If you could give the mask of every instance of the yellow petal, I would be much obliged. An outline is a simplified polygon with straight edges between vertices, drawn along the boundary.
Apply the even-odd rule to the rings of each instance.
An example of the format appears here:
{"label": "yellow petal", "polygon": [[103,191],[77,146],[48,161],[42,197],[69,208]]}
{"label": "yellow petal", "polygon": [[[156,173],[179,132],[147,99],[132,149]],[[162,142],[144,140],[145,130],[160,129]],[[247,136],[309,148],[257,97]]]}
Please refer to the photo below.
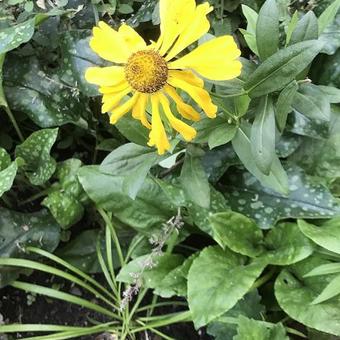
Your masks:
{"label": "yellow petal", "polygon": [[217,106],[213,104],[209,94],[207,91],[199,87],[194,86],[184,81],[179,78],[169,77],[168,82],[168,83],[174,87],[179,88],[183,90],[188,93],[203,110],[209,118],[216,118]]}
{"label": "yellow petal", "polygon": [[114,86],[124,81],[125,77],[124,68],[119,66],[112,66],[108,67],[88,67],[85,73],[85,79],[90,83],[91,83],[102,86]]}
{"label": "yellow petal", "polygon": [[90,41],[90,47],[101,57],[106,60],[118,63],[126,63],[126,62],[131,54],[131,52],[129,49],[129,45],[125,42],[124,38],[124,34],[120,34],[115,30],[102,21],[98,22],[98,27],[93,27],[93,36]]}
{"label": "yellow petal", "polygon": [[163,56],[169,49],[171,47],[178,36],[184,29],[187,25],[191,23],[194,18],[196,5],[195,0],[160,0],[160,22],[161,35],[159,41],[161,43],[160,52]]}
{"label": "yellow petal", "polygon": [[117,32],[121,35],[124,42],[130,51],[130,52],[134,52],[140,50],[142,50],[146,48],[146,44],[142,37],[131,27],[125,24],[122,24]]}
{"label": "yellow petal", "polygon": [[128,82],[124,80],[124,81],[114,86],[103,86],[99,88],[99,92],[103,94],[108,94],[120,92],[124,90],[130,86]]}
{"label": "yellow petal", "polygon": [[153,94],[155,95],[151,95],[152,113],[152,128],[149,135],[149,139],[148,146],[156,146],[159,154],[162,155],[166,151],[170,149],[170,144],[167,137],[160,115],[159,110],[159,98],[158,94]]}
{"label": "yellow petal", "polygon": [[124,97],[132,91],[132,89],[133,88],[129,87],[124,90],[116,93],[110,94],[104,94],[102,100],[103,105],[102,106],[102,110],[101,108],[102,113],[108,112],[114,109]]}
{"label": "yellow petal", "polygon": [[133,118],[140,120],[141,122],[146,128],[151,129],[151,125],[148,120],[146,113],[146,109],[148,98],[149,96],[145,94],[140,94],[139,98],[134,106],[132,110],[132,114]]}
{"label": "yellow petal", "polygon": [[168,64],[169,69],[192,69],[204,77],[213,80],[226,80],[235,78],[240,75],[242,66],[241,62],[236,59],[240,56],[240,52],[232,36],[223,36],[215,38],[204,43],[188,54],[179,59]]}
{"label": "yellow petal", "polygon": [[204,3],[196,7],[194,18],[192,22],[187,26],[179,36],[173,47],[170,50],[168,54],[165,59],[170,60],[187,47],[191,44],[196,41],[209,31],[210,25],[206,15],[214,9],[208,3]]}
{"label": "yellow petal", "polygon": [[196,130],[192,127],[188,125],[174,116],[171,111],[168,99],[162,94],[159,94],[159,98],[165,114],[172,127],[179,133],[181,134],[186,141],[191,141],[196,135]]}
{"label": "yellow petal", "polygon": [[165,91],[174,101],[176,103],[178,112],[185,118],[191,120],[196,121],[200,120],[200,115],[192,106],[185,103],[184,102],[180,96],[172,86],[166,85],[164,88]]}
{"label": "yellow petal", "polygon": [[139,93],[137,92],[135,92],[132,97],[123,104],[115,109],[111,111],[110,119],[110,123],[113,124],[114,124],[123,116],[128,112],[129,112],[134,105],[138,99]]}
{"label": "yellow petal", "polygon": [[204,85],[204,81],[193,73],[192,71],[186,70],[170,70],[168,74],[169,74],[169,77],[174,78],[178,78],[194,86],[201,87],[202,89]]}

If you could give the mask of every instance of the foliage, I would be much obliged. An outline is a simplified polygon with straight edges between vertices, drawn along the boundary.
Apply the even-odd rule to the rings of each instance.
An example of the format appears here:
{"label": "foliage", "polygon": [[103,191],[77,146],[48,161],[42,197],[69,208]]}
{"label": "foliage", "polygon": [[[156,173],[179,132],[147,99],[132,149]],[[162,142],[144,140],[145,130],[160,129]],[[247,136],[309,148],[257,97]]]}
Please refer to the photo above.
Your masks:
{"label": "foliage", "polygon": [[[89,48],[92,27],[101,19],[115,28],[123,21],[136,28],[145,39],[154,41],[158,35],[160,19],[158,0],[63,0],[53,1],[9,0],[0,5],[0,146],[0,287],[11,285],[16,288],[81,305],[104,315],[110,321],[83,328],[52,325],[0,325],[0,333],[47,331],[58,340],[108,331],[121,339],[134,338],[146,331],[170,340],[166,326],[181,322],[192,322],[197,331],[202,326],[216,340],[287,339],[292,335],[318,338],[340,336],[339,314],[340,310],[340,76],[340,0],[298,1],[278,0],[210,0],[215,9],[209,14],[210,32],[199,40],[199,44],[215,36],[232,34],[242,51],[242,73],[237,79],[204,82],[218,110],[216,119],[203,118],[193,124],[198,134],[190,144],[172,133],[171,152],[161,156],[148,146],[148,130],[129,114],[113,126],[101,112],[98,88],[86,82],[84,74],[87,67],[108,65]],[[17,280],[20,274],[29,275],[34,269],[69,280],[95,295],[102,302],[96,303],[55,289]],[[95,273],[104,276],[106,281],[103,286],[88,275]],[[181,92],[185,102],[192,103]]]}

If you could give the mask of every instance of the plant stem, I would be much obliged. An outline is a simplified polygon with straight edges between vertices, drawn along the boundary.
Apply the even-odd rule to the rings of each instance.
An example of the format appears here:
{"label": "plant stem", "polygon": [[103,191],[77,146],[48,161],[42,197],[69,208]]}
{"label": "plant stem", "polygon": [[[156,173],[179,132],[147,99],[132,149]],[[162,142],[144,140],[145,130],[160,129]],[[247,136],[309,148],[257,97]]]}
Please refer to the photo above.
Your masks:
{"label": "plant stem", "polygon": [[257,280],[254,283],[251,288],[251,290],[255,289],[261,286],[268,281],[269,281],[276,271],[276,270],[274,267],[270,269],[268,273],[261,277]]}
{"label": "plant stem", "polygon": [[8,106],[5,106],[3,107],[16,131],[17,134],[21,142],[25,141],[24,140],[24,138],[18,125],[12,112]]}

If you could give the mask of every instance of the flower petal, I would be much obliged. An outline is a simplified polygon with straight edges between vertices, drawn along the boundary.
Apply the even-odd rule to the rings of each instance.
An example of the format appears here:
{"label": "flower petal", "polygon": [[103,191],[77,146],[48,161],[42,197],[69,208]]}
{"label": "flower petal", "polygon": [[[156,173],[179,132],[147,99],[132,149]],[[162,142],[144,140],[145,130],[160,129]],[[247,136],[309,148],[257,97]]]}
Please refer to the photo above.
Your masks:
{"label": "flower petal", "polygon": [[108,67],[88,67],[85,73],[85,79],[90,83],[91,83],[102,86],[114,86],[124,81],[125,77],[124,68],[119,66],[112,66]]}
{"label": "flower petal", "polygon": [[110,120],[110,122],[111,124],[115,124],[118,120],[128,112],[129,112],[136,102],[138,100],[139,94],[138,92],[135,92],[131,98],[129,99],[123,104],[115,109],[111,111]]}
{"label": "flower petal", "polygon": [[169,69],[192,69],[204,77],[213,80],[226,80],[235,78],[240,75],[242,66],[241,62],[236,59],[240,56],[240,52],[232,36],[221,36],[213,39],[199,46],[194,50],[181,58],[168,64]]}
{"label": "flower petal", "polygon": [[186,141],[191,141],[196,135],[196,130],[192,127],[175,117],[172,113],[170,109],[169,101],[168,100],[163,94],[159,94],[159,96],[160,102],[163,108],[163,110],[170,124],[177,132],[181,134]]}
{"label": "flower petal", "polygon": [[146,107],[149,96],[146,94],[140,94],[140,95],[137,101],[132,110],[132,114],[133,118],[140,120],[141,122],[146,128],[151,129],[151,125],[148,120],[146,113]]}
{"label": "flower petal", "polygon": [[185,78],[169,76],[168,83],[174,87],[179,88],[183,90],[188,93],[203,110],[209,118],[216,118],[217,106],[213,104],[210,96],[208,92],[202,88],[193,85],[184,80]]}
{"label": "flower petal", "polygon": [[168,54],[165,59],[170,60],[187,47],[191,44],[196,41],[200,38],[206,33],[207,33],[210,27],[210,24],[207,18],[207,14],[213,10],[213,7],[208,4],[210,3],[204,3],[196,7],[195,14],[192,22],[188,25],[186,27],[180,35],[174,45],[170,50]]}
{"label": "flower petal", "polygon": [[172,78],[179,78],[194,86],[201,87],[202,89],[204,85],[204,81],[193,73],[192,71],[188,70],[169,70],[169,77]]}
{"label": "flower petal", "polygon": [[134,52],[140,50],[142,50],[146,48],[146,44],[143,38],[131,27],[123,23],[120,27],[118,31],[118,32],[122,37],[123,40],[130,51],[130,52]]}
{"label": "flower petal", "polygon": [[103,113],[108,112],[114,109],[120,102],[124,97],[132,91],[132,89],[133,88],[129,87],[125,89],[125,90],[114,93],[108,94],[104,94],[102,100],[103,105],[102,106],[101,112]]}
{"label": "flower petal", "polygon": [[163,55],[166,53],[173,44],[176,39],[186,26],[191,23],[194,18],[196,5],[195,0],[160,0],[160,22],[161,35],[158,44],[161,44],[160,50],[160,54]]}
{"label": "flower petal", "polygon": [[93,27],[93,36],[90,41],[90,47],[101,57],[106,60],[118,63],[125,63],[128,59],[131,53],[128,48],[123,39],[122,35],[102,21],[98,22],[98,27]]}
{"label": "flower petal", "polygon": [[114,86],[102,86],[99,88],[99,92],[103,94],[111,94],[123,91],[124,90],[130,86],[128,82],[124,80],[124,81]]}
{"label": "flower petal", "polygon": [[151,95],[152,113],[152,128],[149,135],[149,139],[148,146],[156,146],[159,154],[162,155],[166,151],[170,149],[170,144],[167,137],[160,115],[159,110],[159,98],[158,94]]}
{"label": "flower petal", "polygon": [[185,118],[191,120],[196,121],[200,120],[200,115],[192,106],[185,103],[184,102],[180,96],[172,86],[168,85],[167,84],[164,88],[165,91],[174,101],[176,103],[178,112]]}

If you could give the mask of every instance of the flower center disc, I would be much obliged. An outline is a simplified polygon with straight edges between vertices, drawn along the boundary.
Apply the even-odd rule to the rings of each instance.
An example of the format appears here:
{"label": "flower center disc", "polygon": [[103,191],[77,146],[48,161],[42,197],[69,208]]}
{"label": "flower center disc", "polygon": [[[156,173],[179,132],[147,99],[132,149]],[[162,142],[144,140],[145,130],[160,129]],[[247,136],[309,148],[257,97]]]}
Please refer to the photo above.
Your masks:
{"label": "flower center disc", "polygon": [[130,85],[136,90],[140,92],[147,93],[152,93],[156,92],[162,88],[166,83],[168,76],[168,70],[166,61],[156,52],[151,50],[145,50],[143,51],[139,51],[131,55],[125,67],[125,72],[126,78]]}

